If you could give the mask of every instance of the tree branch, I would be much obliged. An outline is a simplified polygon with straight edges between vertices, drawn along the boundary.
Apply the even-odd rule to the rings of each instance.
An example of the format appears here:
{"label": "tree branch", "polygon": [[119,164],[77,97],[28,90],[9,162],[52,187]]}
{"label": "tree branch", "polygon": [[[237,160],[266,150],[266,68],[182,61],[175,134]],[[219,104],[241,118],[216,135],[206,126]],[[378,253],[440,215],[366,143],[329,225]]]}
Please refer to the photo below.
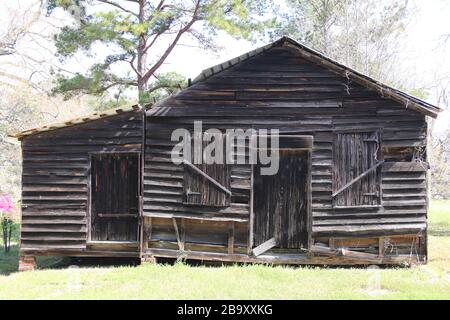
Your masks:
{"label": "tree branch", "polygon": [[[96,0],[102,3],[108,4],[117,8],[118,8],[123,11],[131,14],[137,17],[138,17],[138,14],[132,11],[127,9],[116,3],[112,1],[104,0]],[[136,2],[138,1],[134,1],[132,2]]]}
{"label": "tree branch", "polygon": [[176,37],[156,63],[146,72],[143,78],[144,82],[147,82],[149,79],[164,62],[176,45],[183,34],[191,28],[194,23],[198,20],[197,16],[200,5],[200,0],[197,0],[193,14],[191,19],[186,26],[182,27],[177,34]]}
{"label": "tree branch", "polygon": [[148,49],[152,47],[158,38],[161,34],[162,33],[157,33],[149,44],[144,48],[143,53],[144,55],[148,50]]}

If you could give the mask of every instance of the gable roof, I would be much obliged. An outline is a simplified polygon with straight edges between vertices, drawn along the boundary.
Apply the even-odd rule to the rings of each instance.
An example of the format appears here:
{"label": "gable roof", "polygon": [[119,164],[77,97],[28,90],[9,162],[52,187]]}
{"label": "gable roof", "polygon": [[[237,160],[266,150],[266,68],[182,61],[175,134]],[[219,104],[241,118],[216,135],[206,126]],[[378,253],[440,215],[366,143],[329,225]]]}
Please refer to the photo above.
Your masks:
{"label": "gable roof", "polygon": [[302,58],[306,59],[349,79],[361,85],[378,92],[382,96],[393,100],[405,106],[405,108],[410,108],[429,116],[436,118],[438,113],[443,110],[423,100],[387,85],[375,79],[363,74],[332,59],[319,52],[304,45],[288,37],[282,37],[274,42],[265,46],[257,48],[242,55],[212,67],[203,70],[191,83],[194,84],[203,81],[236,65],[272,48],[283,46],[294,48]]}
{"label": "gable roof", "polygon": [[[201,82],[234,66],[266,51],[272,48],[283,46],[294,48],[304,59],[311,61],[353,81],[378,92],[384,97],[391,99],[405,106],[405,108],[410,108],[429,116],[436,118],[438,114],[442,109],[416,97],[389,86],[379,81],[361,73],[334,60],[317,51],[306,46],[288,37],[282,37],[274,42],[258,48],[244,54],[222,63],[204,70],[192,81],[192,84]],[[136,111],[144,109],[147,110],[147,115],[156,115],[161,111],[159,107],[163,105],[166,101],[174,96],[168,98],[158,102],[152,106],[148,105],[144,107],[137,105],[127,108],[110,110],[103,112],[98,112],[85,116],[55,124],[27,130],[17,133],[11,134],[8,136],[20,139],[26,136],[57,129],[76,125],[128,112]],[[178,93],[179,94],[190,88],[187,88]]]}

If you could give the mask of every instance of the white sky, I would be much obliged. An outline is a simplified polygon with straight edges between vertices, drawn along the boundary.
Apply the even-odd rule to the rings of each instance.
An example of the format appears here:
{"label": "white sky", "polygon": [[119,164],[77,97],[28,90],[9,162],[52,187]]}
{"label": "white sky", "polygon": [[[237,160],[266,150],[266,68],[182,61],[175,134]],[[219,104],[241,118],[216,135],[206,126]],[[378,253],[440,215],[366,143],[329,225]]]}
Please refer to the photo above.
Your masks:
{"label": "white sky", "polygon": [[[411,20],[406,29],[406,39],[403,39],[406,45],[401,52],[401,60],[403,68],[407,68],[418,85],[431,83],[436,79],[443,79],[450,83],[450,38],[446,44],[443,40],[443,35],[450,33],[450,0],[410,0],[415,11]],[[187,46],[181,46],[175,49],[164,65],[162,71],[175,71],[182,74],[188,78],[194,78],[204,69],[232,58],[264,44],[262,43],[252,44],[244,40],[236,40],[229,36],[220,33],[217,40],[223,48],[219,53],[206,52],[198,48]],[[6,25],[11,15],[11,10],[27,7],[25,6],[34,0],[0,0],[0,35],[2,26]],[[67,65],[67,69],[80,71],[90,66],[91,60],[79,57]],[[450,122],[450,110],[438,117],[437,128],[447,127]],[[32,48],[34,55],[48,55],[47,48]],[[46,32],[52,28],[49,24],[39,26],[38,32]],[[430,90],[429,102],[436,103],[435,92]],[[4,62],[0,59],[0,72]],[[64,19],[64,16],[58,16],[57,19]],[[31,48],[23,48],[26,50]]]}

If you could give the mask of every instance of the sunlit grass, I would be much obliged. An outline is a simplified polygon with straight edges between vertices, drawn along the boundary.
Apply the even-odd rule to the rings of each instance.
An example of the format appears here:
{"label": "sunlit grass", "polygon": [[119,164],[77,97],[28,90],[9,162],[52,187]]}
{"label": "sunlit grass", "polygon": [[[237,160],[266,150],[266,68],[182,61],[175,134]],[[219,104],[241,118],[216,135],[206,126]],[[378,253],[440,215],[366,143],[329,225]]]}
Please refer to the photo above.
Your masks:
{"label": "sunlit grass", "polygon": [[[183,264],[168,265],[160,264],[152,265],[148,264],[135,267],[111,267],[47,269],[31,272],[14,272],[17,268],[17,251],[16,247],[9,255],[0,254],[0,275],[0,295],[0,299],[450,299],[450,201],[438,201],[431,204],[429,219],[429,263],[423,266],[408,268],[391,268],[375,270],[361,268],[275,267],[260,265],[238,265],[221,267],[191,266]],[[45,259],[38,262],[48,266],[53,260]]]}

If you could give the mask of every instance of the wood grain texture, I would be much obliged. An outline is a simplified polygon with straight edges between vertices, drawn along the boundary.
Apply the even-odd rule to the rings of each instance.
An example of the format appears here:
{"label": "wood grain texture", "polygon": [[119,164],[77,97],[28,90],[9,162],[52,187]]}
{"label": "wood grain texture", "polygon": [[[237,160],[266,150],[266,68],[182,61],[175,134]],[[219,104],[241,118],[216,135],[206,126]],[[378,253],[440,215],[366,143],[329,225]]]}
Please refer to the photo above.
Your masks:
{"label": "wood grain texture", "polygon": [[[429,164],[415,158],[420,148],[426,148],[427,125],[425,116],[316,63],[309,61],[287,45],[268,50],[190,87],[147,111],[144,125],[140,113],[132,112],[71,127],[25,137],[23,141],[23,183],[22,250],[31,254],[114,255],[114,250],[97,246],[95,250],[86,246],[90,221],[88,191],[90,187],[89,154],[95,152],[143,152],[142,175],[142,208],[145,251],[154,256],[178,257],[179,251],[178,240],[183,241],[185,250],[192,250],[190,257],[223,261],[273,261],[289,263],[342,263],[357,264],[365,261],[347,257],[307,257],[298,249],[305,245],[303,214],[296,215],[304,200],[310,198],[309,212],[312,243],[323,242],[327,245],[332,237],[335,245],[345,243],[354,246],[350,239],[360,239],[362,244],[357,250],[368,253],[379,253],[380,237],[390,240],[394,236],[425,234],[426,230],[427,200],[426,172]],[[186,205],[186,169],[181,165],[175,165],[171,160],[171,151],[176,142],[171,140],[172,131],[179,128],[193,131],[194,121],[202,121],[204,130],[215,128],[224,132],[228,129],[277,129],[281,135],[304,135],[313,137],[309,168],[311,179],[306,192],[301,175],[283,173],[283,184],[261,183],[255,175],[258,167],[247,164],[231,164],[214,172],[229,175],[229,185],[225,178],[222,183],[232,192],[225,206],[213,206],[209,200],[193,205]],[[375,145],[365,141],[369,132],[380,132],[378,137],[380,158],[386,160],[382,167],[345,193],[335,206],[332,195],[340,174],[343,185],[372,164],[372,158],[359,156],[375,152]],[[276,232],[265,231],[271,220],[253,209],[261,208],[262,194],[277,197],[286,209],[278,210],[283,217]],[[281,246],[272,250],[293,250],[295,254],[286,257],[275,253],[256,259],[249,257],[248,251],[276,234]],[[384,263],[402,261],[412,246],[422,260],[426,259],[426,237],[420,237],[417,242],[395,243],[399,257],[382,258]],[[351,157],[344,158],[342,147],[336,147],[335,137],[341,135],[342,140],[357,133],[360,137],[353,140]],[[287,160],[287,165],[295,174],[305,165],[301,156]],[[179,240],[176,235],[173,219],[178,219]],[[120,251],[121,255],[137,255]],[[271,185],[274,192],[265,191]],[[368,195],[378,192],[380,197]],[[275,193],[283,188],[282,195]]]}
{"label": "wood grain texture", "polygon": [[[90,159],[91,153],[106,152],[140,152],[142,129],[142,112],[130,112],[119,115],[79,125],[41,133],[23,138],[22,145],[24,159],[23,163],[22,190],[22,212],[21,251],[37,250],[42,254],[49,252],[62,255],[68,250],[87,254],[92,249],[87,247],[87,243],[90,220],[89,211]],[[105,247],[103,251],[110,252],[109,248]]]}

